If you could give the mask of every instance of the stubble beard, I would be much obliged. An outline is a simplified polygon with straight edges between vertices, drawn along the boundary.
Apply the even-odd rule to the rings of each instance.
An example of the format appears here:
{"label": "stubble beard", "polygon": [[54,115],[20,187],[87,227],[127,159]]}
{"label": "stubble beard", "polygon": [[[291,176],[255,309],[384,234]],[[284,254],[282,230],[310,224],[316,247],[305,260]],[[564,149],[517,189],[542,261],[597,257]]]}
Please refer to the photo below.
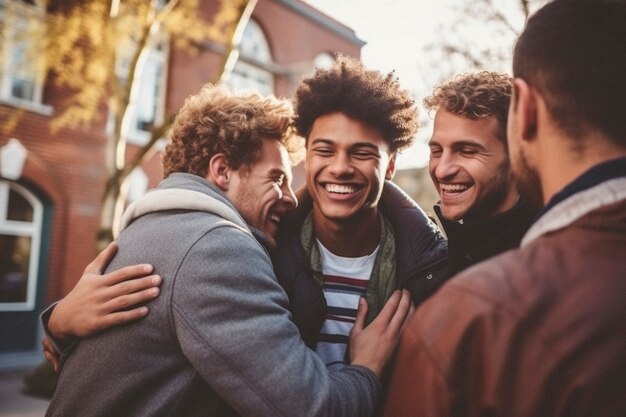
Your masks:
{"label": "stubble beard", "polygon": [[519,149],[513,165],[513,177],[521,196],[527,200],[533,209],[538,210],[542,208],[544,204],[543,199],[543,192],[541,182],[537,171],[531,167],[524,153]]}
{"label": "stubble beard", "polygon": [[515,185],[511,178],[510,162],[507,157],[498,165],[496,173],[490,180],[490,189],[488,193],[478,198],[475,202],[462,217],[464,219],[469,219],[487,217],[494,215],[507,197],[511,187]]}

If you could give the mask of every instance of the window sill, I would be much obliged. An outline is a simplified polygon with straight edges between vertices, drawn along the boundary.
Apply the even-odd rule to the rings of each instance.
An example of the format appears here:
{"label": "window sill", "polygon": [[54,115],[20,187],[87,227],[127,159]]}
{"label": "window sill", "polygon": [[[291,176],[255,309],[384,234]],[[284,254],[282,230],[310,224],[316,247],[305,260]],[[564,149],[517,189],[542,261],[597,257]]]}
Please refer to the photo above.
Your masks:
{"label": "window sill", "polygon": [[55,109],[51,106],[20,99],[12,97],[0,97],[0,104],[25,110],[46,116],[51,116]]}

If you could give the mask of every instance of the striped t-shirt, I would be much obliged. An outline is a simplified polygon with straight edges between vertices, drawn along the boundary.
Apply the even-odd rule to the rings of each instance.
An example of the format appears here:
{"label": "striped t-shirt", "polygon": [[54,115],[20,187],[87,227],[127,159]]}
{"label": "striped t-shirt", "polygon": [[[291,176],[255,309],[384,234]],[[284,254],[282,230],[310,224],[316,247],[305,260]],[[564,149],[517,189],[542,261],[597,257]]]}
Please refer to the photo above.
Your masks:
{"label": "striped t-shirt", "polygon": [[315,350],[327,367],[331,368],[346,366],[346,352],[349,335],[355,321],[359,298],[365,294],[378,250],[378,246],[371,255],[353,258],[337,256],[324,247],[319,241],[317,241],[322,257],[323,291],[327,305],[325,321],[322,327],[320,337]]}

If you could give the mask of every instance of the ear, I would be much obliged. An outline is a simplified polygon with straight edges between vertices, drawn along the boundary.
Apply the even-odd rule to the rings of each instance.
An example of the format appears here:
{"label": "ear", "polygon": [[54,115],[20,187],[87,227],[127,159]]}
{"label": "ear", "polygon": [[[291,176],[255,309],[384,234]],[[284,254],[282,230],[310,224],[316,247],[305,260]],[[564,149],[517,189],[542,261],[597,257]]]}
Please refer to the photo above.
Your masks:
{"label": "ear", "polygon": [[230,167],[227,163],[225,154],[220,153],[215,155],[210,159],[208,172],[207,179],[219,187],[223,191],[227,191],[229,188],[232,171]]}
{"label": "ear", "polygon": [[513,111],[517,114],[518,120],[518,126],[520,130],[520,137],[525,140],[530,140],[536,137],[538,116],[537,111],[537,98],[536,94],[526,82],[522,79],[516,78],[513,84],[513,97],[511,106],[513,106]]}
{"label": "ear", "polygon": [[391,156],[389,160],[388,166],[386,171],[385,178],[386,180],[390,180],[394,177],[396,170],[395,163],[396,153],[394,152]]}

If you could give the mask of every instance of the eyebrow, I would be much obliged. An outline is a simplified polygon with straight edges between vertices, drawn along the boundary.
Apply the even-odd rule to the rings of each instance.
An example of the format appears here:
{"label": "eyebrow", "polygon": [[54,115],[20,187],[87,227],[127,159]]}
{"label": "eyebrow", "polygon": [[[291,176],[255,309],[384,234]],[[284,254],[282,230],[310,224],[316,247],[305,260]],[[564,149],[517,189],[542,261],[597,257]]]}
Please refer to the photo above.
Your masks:
{"label": "eyebrow", "polygon": [[[374,150],[378,151],[378,147],[375,145],[369,142],[357,142],[351,145],[350,144],[350,149],[357,148],[365,147]],[[320,143],[333,146],[336,144],[333,140],[324,138],[316,138],[311,141],[311,145],[314,145]]]}
{"label": "eyebrow", "polygon": [[[476,141],[471,139],[463,139],[465,140],[456,141],[450,146],[455,149],[465,146],[470,146],[478,148],[482,150],[486,150],[486,149],[483,145]],[[432,145],[441,146],[441,145],[442,144],[435,140],[431,139],[428,143],[428,146],[434,146]]]}
{"label": "eyebrow", "polygon": [[284,170],[276,168],[275,168],[271,170],[270,171],[269,175],[273,177],[274,176],[283,176],[287,179],[289,179],[292,177]]}

